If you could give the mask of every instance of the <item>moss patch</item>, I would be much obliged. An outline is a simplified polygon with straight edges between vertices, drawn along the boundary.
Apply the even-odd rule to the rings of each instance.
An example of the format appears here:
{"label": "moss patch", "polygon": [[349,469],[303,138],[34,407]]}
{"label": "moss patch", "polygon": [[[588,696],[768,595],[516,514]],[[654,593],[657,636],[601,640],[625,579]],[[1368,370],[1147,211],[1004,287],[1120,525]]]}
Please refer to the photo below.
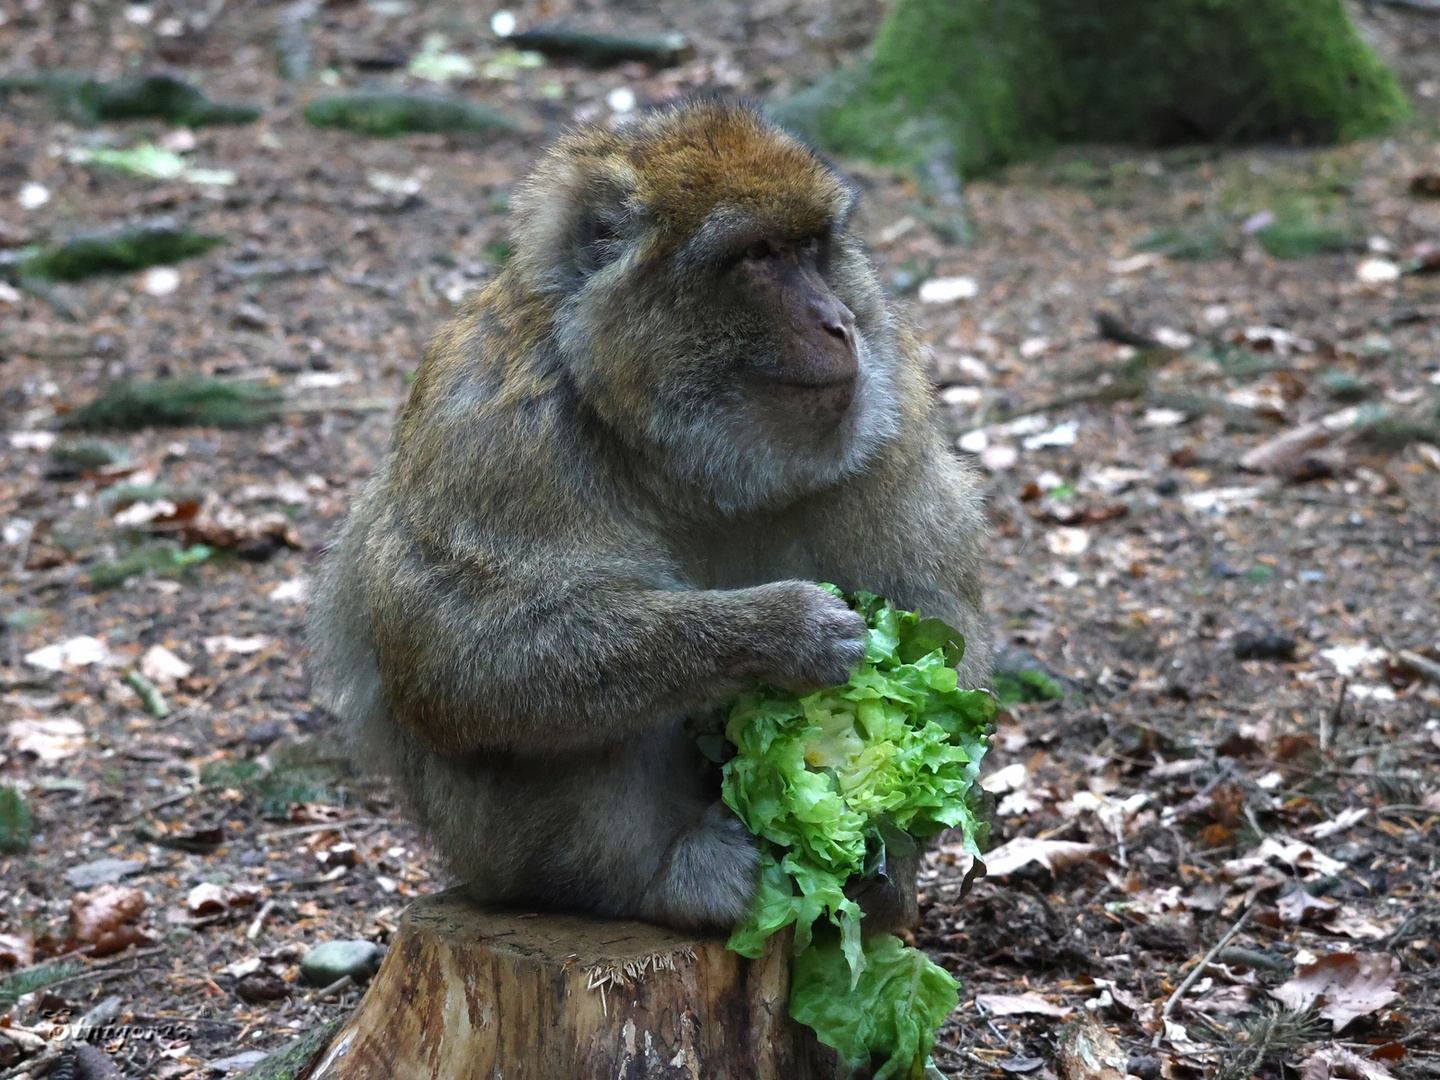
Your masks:
{"label": "moss patch", "polygon": [[320,98],[306,106],[303,114],[309,124],[316,127],[334,127],[378,137],[391,137],[411,133],[465,133],[499,135],[519,129],[512,119],[495,110],[460,99],[418,94],[386,92],[363,92]]}
{"label": "moss patch", "polygon": [[17,264],[19,278],[46,281],[76,281],[101,274],[130,272],[156,265],[169,264],[203,253],[224,242],[222,237],[210,234],[199,234],[169,226],[144,226],[104,236],[81,236],[36,252]]}
{"label": "moss patch", "polygon": [[268,387],[245,383],[228,383],[204,376],[178,376],[147,381],[122,380],[110,385],[88,404],[67,414],[61,422],[65,428],[85,430],[141,430],[148,427],[207,426],[233,428],[260,424],[271,418],[279,395]]}
{"label": "moss patch", "polygon": [[0,855],[15,854],[27,850],[33,833],[33,817],[25,797],[15,788],[7,785],[0,787]]}
{"label": "moss patch", "polygon": [[836,74],[776,110],[779,117],[834,150],[911,165],[943,145],[967,174],[983,171],[1072,140],[1157,145],[1202,141],[1226,142],[1279,140],[1318,143],[1362,137],[1382,131],[1409,111],[1395,78],[1357,34],[1340,0],[1178,0],[1141,4],[1123,0],[900,0],[883,23],[868,64]]}
{"label": "moss patch", "polygon": [[170,124],[192,127],[249,123],[262,115],[259,108],[212,102],[197,88],[170,75],[158,74],[107,82],[103,82],[62,71],[48,71],[34,75],[14,76],[0,81],[0,88],[43,93],[62,114],[84,123],[147,118],[157,118]]}
{"label": "moss patch", "polygon": [[212,554],[211,549],[202,545],[196,545],[183,549],[174,543],[163,542],[140,547],[117,558],[98,563],[90,567],[88,576],[91,587],[97,590],[117,587],[132,578],[147,575],[171,578],[183,576],[194,566],[208,559]]}

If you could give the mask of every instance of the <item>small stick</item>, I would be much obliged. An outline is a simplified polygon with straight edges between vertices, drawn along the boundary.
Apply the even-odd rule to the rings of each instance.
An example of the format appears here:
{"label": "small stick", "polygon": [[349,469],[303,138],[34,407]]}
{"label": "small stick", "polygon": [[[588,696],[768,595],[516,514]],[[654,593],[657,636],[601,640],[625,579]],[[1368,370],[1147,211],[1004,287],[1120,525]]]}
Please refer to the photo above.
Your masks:
{"label": "small stick", "polygon": [[155,718],[163,720],[170,715],[171,710],[163,695],[153,682],[138,670],[131,670],[125,674],[122,681],[135,690],[147,712]]}
{"label": "small stick", "polygon": [[1240,917],[1190,972],[1166,1002],[1161,1012],[1162,1026],[1161,1030],[1155,1034],[1152,1046],[1158,1048],[1164,1032],[1163,1022],[1168,1020],[1185,994],[1194,984],[1227,944],[1242,930],[1251,915],[1253,908],[1247,907]]}
{"label": "small stick", "polygon": [[1402,649],[1397,652],[1398,658],[1403,665],[1429,681],[1440,685],[1440,663],[1410,650]]}
{"label": "small stick", "polygon": [[189,789],[144,806],[122,819],[123,823],[129,823],[147,815],[154,811],[185,800],[196,793],[196,789]]}
{"label": "small stick", "polygon": [[312,992],[307,996],[309,1000],[319,1000],[334,994],[338,995],[355,982],[349,974],[342,976],[334,982],[325,987]]}
{"label": "small stick", "polygon": [[1328,752],[1333,728],[1338,728],[1339,722],[1343,714],[1345,698],[1348,690],[1348,678],[1342,678],[1336,700],[1331,710],[1322,714],[1319,735],[1319,749],[1322,754]]}
{"label": "small stick", "polygon": [[266,648],[257,653],[253,660],[236,670],[220,677],[185,707],[171,714],[162,722],[156,725],[157,729],[169,727],[180,721],[193,715],[224,686],[252,673],[264,662],[277,654],[274,648]]}
{"label": "small stick", "polygon": [[364,827],[382,824],[394,824],[391,819],[379,818],[351,818],[284,828],[261,834],[257,838],[266,841],[330,830],[339,831],[349,828]]}
{"label": "small stick", "polygon": [[264,902],[246,932],[246,939],[252,941],[257,938],[263,926],[264,922],[277,905],[275,899],[269,899]]}

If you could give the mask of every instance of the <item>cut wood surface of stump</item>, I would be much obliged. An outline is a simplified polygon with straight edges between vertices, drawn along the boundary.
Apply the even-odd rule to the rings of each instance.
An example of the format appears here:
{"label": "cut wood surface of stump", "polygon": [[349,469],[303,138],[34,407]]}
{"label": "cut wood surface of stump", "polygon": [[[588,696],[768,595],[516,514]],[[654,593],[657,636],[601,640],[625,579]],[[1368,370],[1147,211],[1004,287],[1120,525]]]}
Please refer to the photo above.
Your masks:
{"label": "cut wood surface of stump", "polygon": [[816,1080],[833,1075],[833,1059],[808,1030],[789,1019],[790,936],[776,934],[763,958],[751,962],[726,949],[724,935],[690,935],[646,923],[562,915],[499,913],[482,909],[453,890],[414,902],[365,998],[319,1060],[310,1080],[462,1077],[489,1080]]}

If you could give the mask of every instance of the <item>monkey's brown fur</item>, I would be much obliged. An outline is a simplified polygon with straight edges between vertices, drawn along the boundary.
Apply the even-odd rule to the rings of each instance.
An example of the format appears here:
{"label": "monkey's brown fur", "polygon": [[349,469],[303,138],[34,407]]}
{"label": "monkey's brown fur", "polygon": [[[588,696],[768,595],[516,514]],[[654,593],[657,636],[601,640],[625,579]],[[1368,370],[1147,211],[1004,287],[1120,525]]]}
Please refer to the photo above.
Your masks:
{"label": "monkey's brown fur", "polygon": [[[681,727],[685,714],[720,704],[757,679],[796,688],[841,682],[862,654],[860,619],[812,582],[871,591],[954,623],[968,640],[962,676],[972,686],[988,682],[989,644],[980,609],[981,513],[974,476],[949,455],[932,425],[930,394],[916,342],[898,325],[847,222],[852,197],[842,179],[804,147],[743,108],[699,103],[646,119],[620,131],[586,130],[562,138],[539,162],[519,204],[513,260],[432,342],[387,456],[332,547],[314,604],[311,641],[317,688],[361,754],[394,781],[455,871],[482,901],[646,917],[682,926],[732,923],[746,908],[757,864],[753,842],[718,800],[715,781]],[[913,918],[913,878],[887,901],[871,899],[867,927]]]}

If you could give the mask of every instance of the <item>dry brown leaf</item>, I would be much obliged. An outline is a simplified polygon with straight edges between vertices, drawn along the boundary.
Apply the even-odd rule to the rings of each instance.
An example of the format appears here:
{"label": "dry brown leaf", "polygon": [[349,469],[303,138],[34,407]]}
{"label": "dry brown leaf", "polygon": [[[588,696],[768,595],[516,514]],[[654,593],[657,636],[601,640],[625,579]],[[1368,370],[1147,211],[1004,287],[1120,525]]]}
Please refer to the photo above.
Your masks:
{"label": "dry brown leaf", "polygon": [[1390,1080],[1391,1074],[1381,1063],[1361,1056],[1346,1048],[1332,1044],[1320,1048],[1301,1063],[1301,1080]]}
{"label": "dry brown leaf", "polygon": [[976,1006],[993,1016],[1032,1015],[1052,1016],[1062,1018],[1070,1015],[1075,1009],[1050,1002],[1037,993],[1028,992],[1016,995],[996,994],[976,994],[975,999]]}
{"label": "dry brown leaf", "polygon": [[1270,993],[1293,1011],[1315,1008],[1319,1015],[1332,1021],[1337,1032],[1343,1029],[1354,1019],[1380,1009],[1399,996],[1395,986],[1400,967],[1398,959],[1388,955],[1341,952],[1324,957],[1315,963],[1300,967],[1291,979]]}
{"label": "dry brown leaf", "polygon": [[164,646],[156,644],[150,647],[142,657],[140,663],[140,672],[158,686],[168,687],[192,674],[193,667]]}
{"label": "dry brown leaf", "polygon": [[1397,928],[1399,917],[1377,920],[1367,917],[1351,905],[1343,905],[1337,915],[1327,923],[1324,929],[1331,933],[1362,940],[1380,940],[1388,937]]}
{"label": "dry brown leaf", "polygon": [[1345,869],[1345,864],[1322,853],[1309,844],[1283,836],[1271,836],[1265,838],[1256,850],[1243,857],[1226,861],[1223,865],[1225,875],[1232,880],[1262,869],[1275,860],[1301,872],[1309,871],[1308,876],[1335,876]]}
{"label": "dry brown leaf", "polygon": [[1192,1012],[1228,1015],[1242,1015],[1252,1010],[1249,987],[1241,985],[1216,986],[1208,993],[1201,996],[1184,999],[1183,1004],[1186,1010]]}
{"label": "dry brown leaf", "polygon": [[186,544],[200,544],[237,553],[242,557],[263,560],[282,547],[300,550],[303,544],[294,526],[283,513],[273,511],[250,517],[226,503],[214,492],[209,492],[202,503],[168,504],[162,512],[132,524],[147,524],[153,532],[177,536]]}
{"label": "dry brown leaf", "polygon": [[34,963],[34,941],[33,932],[23,931],[17,934],[0,934],[0,970],[27,967]]}
{"label": "dry brown leaf", "polygon": [[1097,848],[1091,844],[1071,841],[1045,840],[1027,837],[1018,837],[985,854],[983,859],[989,877],[1001,877],[1011,874],[1032,863],[1037,863],[1054,873],[1059,873],[1076,865],[1093,855]]}
{"label": "dry brown leaf", "polygon": [[225,889],[221,886],[210,882],[203,882],[191,889],[186,898],[186,906],[193,915],[202,916],[218,914],[227,910],[228,906]]}
{"label": "dry brown leaf", "polygon": [[1334,914],[1340,906],[1338,902],[1327,898],[1314,897],[1301,888],[1297,888],[1278,899],[1276,903],[1276,911],[1283,922],[1297,925],[1303,922],[1325,921],[1327,917]]}
{"label": "dry brown leaf", "polygon": [[7,733],[11,744],[17,752],[33,754],[43,762],[50,763],[62,760],[79,752],[86,745],[85,730],[81,722],[67,718],[47,719],[20,719],[9,722]]}
{"label": "dry brown leaf", "polygon": [[233,908],[248,906],[254,903],[258,894],[255,888],[245,885],[227,887],[207,882],[203,882],[191,889],[187,895],[186,906],[192,915],[199,917],[216,915]]}
{"label": "dry brown leaf", "polygon": [[1062,1033],[1058,1053],[1058,1061],[1062,1080],[1123,1080],[1128,1070],[1128,1058],[1115,1039],[1091,1014],[1087,1013],[1082,1018],[1067,1026]]}
{"label": "dry brown leaf", "polygon": [[132,944],[148,942],[149,938],[139,927],[128,924],[145,911],[147,904],[143,891],[137,888],[115,885],[105,885],[89,892],[78,893],[71,901],[71,914],[74,936],[79,942],[91,945],[91,955],[101,956],[120,951]]}

